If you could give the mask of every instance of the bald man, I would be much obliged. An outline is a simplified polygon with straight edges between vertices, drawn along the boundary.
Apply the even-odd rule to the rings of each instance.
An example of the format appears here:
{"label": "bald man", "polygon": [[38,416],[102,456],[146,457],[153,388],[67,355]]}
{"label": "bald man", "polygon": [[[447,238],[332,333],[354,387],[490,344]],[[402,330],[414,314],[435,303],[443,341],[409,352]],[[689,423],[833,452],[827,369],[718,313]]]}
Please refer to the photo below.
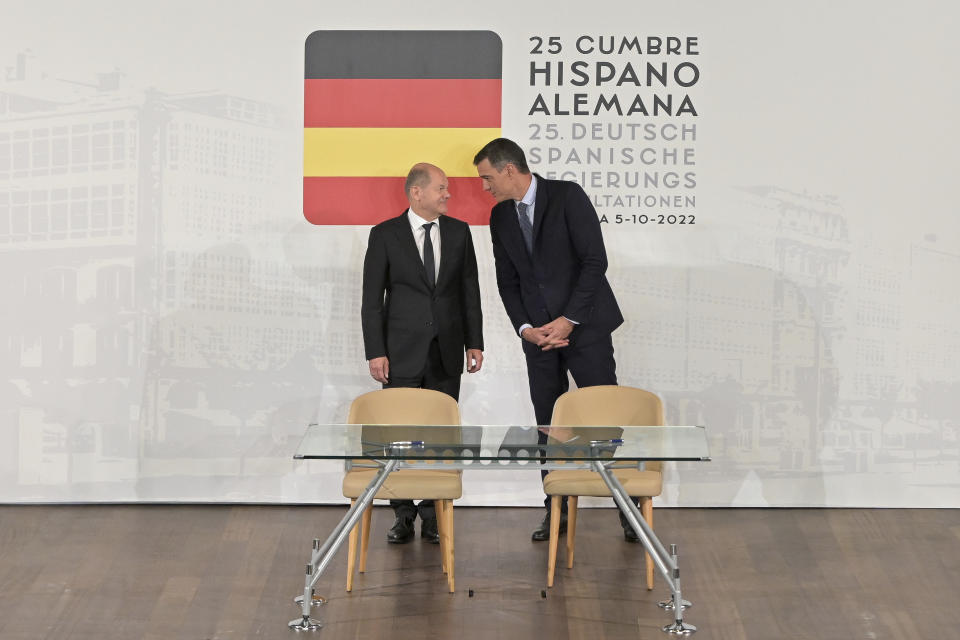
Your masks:
{"label": "bald man", "polygon": [[[482,317],[476,258],[469,227],[466,223],[446,215],[449,194],[447,176],[436,166],[420,162],[410,170],[404,185],[409,208],[398,216],[374,226],[371,230],[364,262],[361,315],[365,350],[371,376],[385,388],[398,387],[426,388],[444,392],[458,401],[461,377],[465,363],[468,373],[480,371],[483,360]],[[415,535],[414,524],[418,514],[422,519],[421,536],[429,542],[440,543],[432,501],[391,501],[396,520],[387,535],[388,542],[400,544],[410,542]]]}

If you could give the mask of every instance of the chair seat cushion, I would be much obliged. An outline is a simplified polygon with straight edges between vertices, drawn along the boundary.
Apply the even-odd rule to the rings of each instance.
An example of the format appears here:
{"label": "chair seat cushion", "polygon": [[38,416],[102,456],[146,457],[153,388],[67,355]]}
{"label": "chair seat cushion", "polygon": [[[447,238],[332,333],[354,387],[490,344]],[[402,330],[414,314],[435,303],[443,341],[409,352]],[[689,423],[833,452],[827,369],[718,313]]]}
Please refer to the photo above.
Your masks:
{"label": "chair seat cushion", "polygon": [[[611,496],[611,492],[598,473],[588,470],[556,470],[549,472],[543,479],[545,494],[550,495],[579,496],[593,496],[600,497]],[[624,469],[614,471],[614,475],[624,487],[629,496],[636,497],[651,497],[660,495],[662,488],[662,474],[658,471],[642,471],[635,469]]]}
{"label": "chair seat cushion", "polygon": [[[392,472],[376,495],[376,499],[397,499],[404,500],[427,499],[459,499],[462,494],[461,472],[449,470],[429,470],[407,469]],[[374,469],[354,470],[346,473],[343,483],[343,495],[348,498],[358,498],[371,481],[376,473]]]}

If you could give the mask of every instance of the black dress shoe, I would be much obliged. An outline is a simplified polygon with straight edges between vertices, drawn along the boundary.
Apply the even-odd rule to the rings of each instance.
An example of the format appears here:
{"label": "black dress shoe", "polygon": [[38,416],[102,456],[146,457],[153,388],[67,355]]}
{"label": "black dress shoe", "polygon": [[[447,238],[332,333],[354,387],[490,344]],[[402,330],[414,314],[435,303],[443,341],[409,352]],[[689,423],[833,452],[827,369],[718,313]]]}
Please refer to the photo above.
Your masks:
{"label": "black dress shoe", "polygon": [[[534,541],[545,541],[549,540],[550,532],[550,512],[548,511],[537,529],[532,534],[531,539]],[[559,534],[563,534],[566,533],[567,527],[567,514],[562,512],[559,527]]]}
{"label": "black dress shoe", "polygon": [[627,542],[634,543],[639,543],[640,539],[622,512],[618,512],[620,523],[623,529],[624,538]]}
{"label": "black dress shoe", "polygon": [[435,518],[430,518],[422,521],[421,530],[421,537],[426,541],[432,544],[440,544],[440,538],[438,530],[437,521]]}
{"label": "black dress shoe", "polygon": [[403,516],[398,515],[393,526],[387,533],[387,542],[394,544],[404,544],[409,542],[414,538],[415,532],[413,519]]}

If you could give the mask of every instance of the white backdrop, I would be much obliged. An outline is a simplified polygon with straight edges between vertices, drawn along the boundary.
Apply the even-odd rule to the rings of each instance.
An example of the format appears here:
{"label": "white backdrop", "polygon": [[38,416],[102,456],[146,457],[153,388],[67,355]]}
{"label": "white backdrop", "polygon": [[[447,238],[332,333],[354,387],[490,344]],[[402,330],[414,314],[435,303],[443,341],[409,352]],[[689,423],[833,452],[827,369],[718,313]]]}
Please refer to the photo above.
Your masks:
{"label": "white backdrop", "polygon": [[[0,21],[0,371],[0,501],[340,501],[338,464],[296,463],[290,458],[307,421],[343,422],[351,397],[377,387],[366,372],[359,321],[360,271],[368,227],[312,226],[301,212],[304,38],[318,29],[491,29],[503,43],[503,135],[521,142],[542,174],[571,172],[599,204],[610,261],[609,277],[628,321],[614,336],[620,382],[660,393],[670,423],[707,425],[714,462],[671,467],[662,505],[960,506],[958,431],[960,408],[960,224],[949,182],[956,168],[958,88],[957,6],[944,2],[653,3],[632,1],[527,5],[497,1],[478,6],[426,1],[404,11],[386,0],[341,6],[318,2],[85,2],[5,2]],[[464,424],[533,422],[521,352],[496,293],[487,226],[474,226],[485,315],[486,359],[482,373],[464,378],[461,405]],[[692,86],[545,85],[541,73],[531,86],[530,65],[578,62],[690,64],[699,70]],[[540,504],[535,472],[466,475],[465,504]],[[662,56],[575,50],[582,35],[606,39],[697,38],[696,55]],[[640,94],[651,114],[592,113],[598,98],[617,94],[625,108]],[[655,124],[655,138],[629,140],[623,126]],[[532,37],[557,38],[561,52],[534,54]],[[674,96],[673,113],[652,114],[653,94]],[[661,184],[627,188],[638,172],[659,172]],[[585,93],[587,116],[554,113],[573,106],[575,93]],[[663,139],[664,123],[688,127],[686,139]],[[657,224],[660,215],[694,217],[694,224]],[[603,140],[575,139],[596,123]],[[674,187],[663,173],[693,174]],[[539,93],[549,109],[531,113]],[[684,95],[694,111],[678,112]]]}

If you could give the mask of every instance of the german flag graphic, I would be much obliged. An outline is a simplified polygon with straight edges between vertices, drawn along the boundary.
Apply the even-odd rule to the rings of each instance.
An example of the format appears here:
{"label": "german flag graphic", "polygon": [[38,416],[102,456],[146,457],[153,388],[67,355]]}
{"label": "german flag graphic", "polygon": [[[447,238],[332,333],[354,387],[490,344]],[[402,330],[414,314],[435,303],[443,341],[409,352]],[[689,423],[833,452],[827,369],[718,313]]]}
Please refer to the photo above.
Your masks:
{"label": "german flag graphic", "polygon": [[501,135],[501,67],[502,49],[499,36],[489,31],[316,31],[307,38],[305,48],[303,213],[309,222],[319,225],[372,225],[399,214],[407,205],[403,187],[407,172],[417,161],[433,163],[447,173],[451,196],[449,214],[473,224],[488,224],[492,200],[483,192],[471,159],[484,144]]}

